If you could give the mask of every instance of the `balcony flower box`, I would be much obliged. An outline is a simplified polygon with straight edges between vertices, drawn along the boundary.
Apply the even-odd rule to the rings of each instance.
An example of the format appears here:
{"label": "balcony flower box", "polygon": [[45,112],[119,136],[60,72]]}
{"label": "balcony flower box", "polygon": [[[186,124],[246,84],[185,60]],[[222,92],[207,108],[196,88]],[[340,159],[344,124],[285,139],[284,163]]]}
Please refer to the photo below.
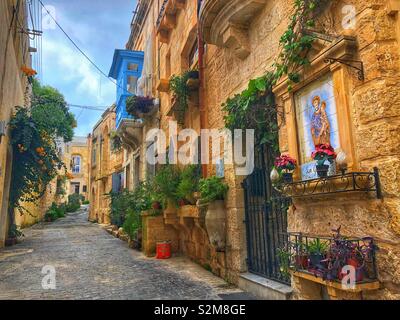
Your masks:
{"label": "balcony flower box", "polygon": [[129,114],[137,118],[142,118],[147,115],[151,115],[155,112],[156,106],[153,98],[147,97],[137,96],[133,95],[133,96],[128,97],[126,103],[126,109]]}

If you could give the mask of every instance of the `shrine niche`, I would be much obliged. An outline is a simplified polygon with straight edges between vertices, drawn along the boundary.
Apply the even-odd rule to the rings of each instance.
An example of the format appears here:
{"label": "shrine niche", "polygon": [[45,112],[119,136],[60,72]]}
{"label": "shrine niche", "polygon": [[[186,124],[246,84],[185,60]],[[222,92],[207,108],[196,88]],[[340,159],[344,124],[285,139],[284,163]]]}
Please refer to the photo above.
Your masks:
{"label": "shrine niche", "polygon": [[297,132],[298,135],[301,176],[303,180],[317,178],[317,174],[315,170],[315,161],[311,159],[311,155],[315,150],[315,146],[322,144],[330,144],[335,150],[339,150],[341,146],[338,125],[337,110],[333,85],[332,76],[329,74],[320,79],[316,80],[299,91],[294,96],[296,112]]}
{"label": "shrine niche", "polygon": [[282,153],[287,153],[297,159],[299,165],[294,174],[295,180],[306,180],[318,178],[314,162],[311,157],[316,145],[324,144],[331,145],[336,152],[343,151],[347,156],[349,170],[358,170],[355,160],[354,145],[352,137],[352,126],[350,120],[348,84],[349,77],[359,81],[353,67],[346,62],[353,61],[356,55],[357,45],[354,37],[342,36],[337,38],[333,38],[325,42],[316,40],[310,52],[310,65],[301,71],[301,81],[293,86],[293,90],[287,91],[286,79],[282,79],[273,89],[277,102],[285,111],[285,122],[281,124],[280,137],[280,148]]}

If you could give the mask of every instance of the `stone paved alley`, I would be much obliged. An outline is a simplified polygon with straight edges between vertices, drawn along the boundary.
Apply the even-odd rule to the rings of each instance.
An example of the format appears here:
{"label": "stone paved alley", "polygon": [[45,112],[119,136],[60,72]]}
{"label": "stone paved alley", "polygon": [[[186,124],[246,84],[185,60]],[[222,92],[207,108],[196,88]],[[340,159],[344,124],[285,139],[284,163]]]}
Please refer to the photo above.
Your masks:
{"label": "stone paved alley", "polygon": [[[187,299],[218,299],[240,295],[240,291],[197,265],[183,258],[179,257],[163,261],[144,257],[140,252],[129,249],[126,243],[109,235],[100,225],[88,223],[86,208],[53,223],[42,223],[24,231],[25,239],[22,243],[10,248],[0,250],[0,299]],[[42,268],[46,265],[54,266],[56,270],[56,290],[42,290]]]}

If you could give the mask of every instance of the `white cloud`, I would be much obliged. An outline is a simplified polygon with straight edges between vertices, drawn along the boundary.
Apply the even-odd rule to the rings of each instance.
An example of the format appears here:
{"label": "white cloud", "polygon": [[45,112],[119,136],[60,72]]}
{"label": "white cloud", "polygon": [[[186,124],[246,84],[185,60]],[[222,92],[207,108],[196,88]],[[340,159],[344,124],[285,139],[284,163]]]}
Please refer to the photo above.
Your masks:
{"label": "white cloud", "polygon": [[[97,71],[95,67],[80,53],[75,48],[71,48],[62,41],[55,41],[45,37],[43,40],[43,50],[44,60],[46,63],[45,72],[45,78],[51,73],[51,77],[57,77],[57,82],[62,82],[66,85],[71,85],[75,86],[76,93],[80,95],[81,94],[88,95],[98,103],[110,103],[110,98],[115,96],[115,85],[108,80]],[[68,102],[79,103],[79,101],[70,101]]]}

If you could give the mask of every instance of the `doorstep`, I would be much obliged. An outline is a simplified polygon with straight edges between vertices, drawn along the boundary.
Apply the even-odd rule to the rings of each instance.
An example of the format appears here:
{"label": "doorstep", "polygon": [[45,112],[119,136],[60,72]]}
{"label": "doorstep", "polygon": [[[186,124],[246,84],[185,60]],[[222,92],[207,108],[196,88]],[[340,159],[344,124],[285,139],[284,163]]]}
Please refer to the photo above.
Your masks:
{"label": "doorstep", "polygon": [[238,285],[239,288],[253,295],[259,299],[266,300],[289,300],[291,297],[293,291],[292,287],[260,276],[250,273],[244,273],[240,275]]}

